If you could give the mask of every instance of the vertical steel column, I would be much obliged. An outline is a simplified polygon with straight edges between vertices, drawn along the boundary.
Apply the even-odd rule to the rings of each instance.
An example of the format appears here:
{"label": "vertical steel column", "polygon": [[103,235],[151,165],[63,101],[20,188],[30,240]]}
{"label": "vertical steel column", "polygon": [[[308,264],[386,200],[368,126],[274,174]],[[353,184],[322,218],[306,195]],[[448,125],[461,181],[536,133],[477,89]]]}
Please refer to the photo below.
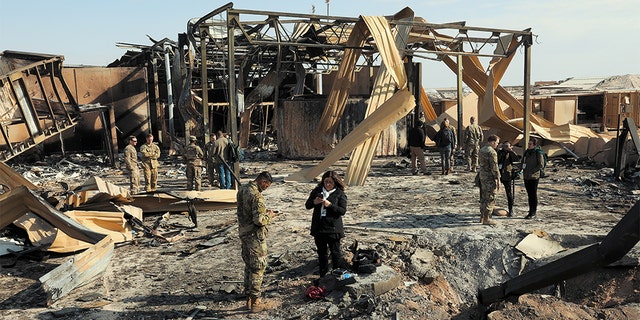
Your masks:
{"label": "vertical steel column", "polygon": [[[462,55],[456,55],[457,61],[457,112],[458,121],[457,130],[457,144],[459,150],[462,146],[463,128],[463,74],[462,59]],[[460,47],[460,52],[462,49]]]}
{"label": "vertical steel column", "polygon": [[529,140],[530,132],[531,102],[530,97],[530,82],[531,77],[530,73],[531,69],[531,55],[532,35],[523,35],[523,43],[525,48],[524,67],[524,99],[523,103],[524,111],[523,126],[524,140],[523,153],[528,148],[528,144]]}
{"label": "vertical steel column", "polygon": [[170,67],[171,66],[169,54],[170,46],[166,42],[164,45],[165,69],[166,78],[167,94],[168,105],[169,123],[169,131],[171,136],[175,136],[173,111],[174,107],[172,88],[171,70]]}
{"label": "vertical steel column", "polygon": [[209,136],[212,129],[210,126],[210,118],[208,96],[208,85],[206,45],[207,40],[208,36],[208,27],[204,26],[200,26],[200,49],[201,55],[200,59],[201,67],[201,80],[202,98],[203,126],[205,143],[209,141]]}
{"label": "vertical steel column", "polygon": [[[239,21],[239,14],[227,11],[227,23],[228,33],[227,37],[228,43],[228,79],[229,107],[228,114],[232,140],[237,144],[239,143],[237,127],[237,116],[238,109],[236,96],[237,92],[236,85],[235,60],[235,45],[234,40],[235,32],[235,21]],[[233,162],[233,170],[235,175],[239,176],[239,162]],[[232,184],[238,188],[239,186],[233,180]]]}

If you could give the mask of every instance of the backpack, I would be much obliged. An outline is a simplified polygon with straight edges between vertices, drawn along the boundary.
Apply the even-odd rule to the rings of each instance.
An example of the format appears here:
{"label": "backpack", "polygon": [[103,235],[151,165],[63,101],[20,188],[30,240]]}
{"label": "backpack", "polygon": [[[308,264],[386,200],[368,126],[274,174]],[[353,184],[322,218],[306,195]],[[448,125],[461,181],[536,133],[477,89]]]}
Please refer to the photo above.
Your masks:
{"label": "backpack", "polygon": [[539,152],[542,153],[544,161],[543,159],[543,162],[542,167],[540,170],[540,178],[546,177],[547,176],[545,171],[548,159],[548,155],[542,149],[538,148]]}
{"label": "backpack", "polygon": [[228,143],[225,150],[225,157],[227,161],[233,163],[242,161],[244,157],[244,154],[241,148],[233,143],[231,140],[228,140]]}

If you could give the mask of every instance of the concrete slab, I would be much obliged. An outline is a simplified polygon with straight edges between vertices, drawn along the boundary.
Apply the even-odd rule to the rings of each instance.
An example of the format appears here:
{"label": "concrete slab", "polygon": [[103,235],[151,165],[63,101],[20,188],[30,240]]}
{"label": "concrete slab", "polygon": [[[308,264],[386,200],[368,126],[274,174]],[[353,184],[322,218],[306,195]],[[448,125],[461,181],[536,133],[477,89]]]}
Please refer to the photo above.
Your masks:
{"label": "concrete slab", "polygon": [[356,283],[345,286],[346,290],[353,296],[358,297],[362,295],[377,296],[381,295],[397,287],[402,283],[400,274],[390,267],[385,265],[381,265],[377,269],[375,273],[369,274],[362,274],[354,275]]}

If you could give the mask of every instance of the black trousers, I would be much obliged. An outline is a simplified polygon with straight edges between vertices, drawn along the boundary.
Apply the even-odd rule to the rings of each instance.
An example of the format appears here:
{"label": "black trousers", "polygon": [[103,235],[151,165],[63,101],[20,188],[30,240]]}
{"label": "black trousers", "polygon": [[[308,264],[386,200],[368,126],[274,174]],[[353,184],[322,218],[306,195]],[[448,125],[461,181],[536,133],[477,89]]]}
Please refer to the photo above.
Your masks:
{"label": "black trousers", "polygon": [[509,211],[511,212],[514,202],[514,195],[512,181],[501,181],[504,187],[506,195],[508,202]]}
{"label": "black trousers", "polygon": [[535,215],[537,210],[538,202],[538,198],[537,194],[539,179],[533,179],[531,180],[524,180],[524,185],[527,192],[528,197],[529,211],[529,215]]}
{"label": "black trousers", "polygon": [[328,271],[328,254],[330,250],[331,256],[333,269],[342,268],[344,267],[344,262],[342,253],[340,247],[340,237],[336,234],[321,234],[314,237],[315,242],[317,249],[318,258],[319,264],[319,274],[322,278]]}

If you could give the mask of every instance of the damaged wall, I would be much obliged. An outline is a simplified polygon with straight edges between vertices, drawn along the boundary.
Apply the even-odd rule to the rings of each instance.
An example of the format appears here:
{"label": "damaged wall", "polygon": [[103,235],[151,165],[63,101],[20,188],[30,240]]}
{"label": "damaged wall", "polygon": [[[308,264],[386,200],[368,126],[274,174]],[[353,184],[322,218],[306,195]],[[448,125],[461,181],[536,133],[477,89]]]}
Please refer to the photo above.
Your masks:
{"label": "damaged wall", "polygon": [[[113,67],[109,68],[97,67],[64,67],[63,73],[75,98],[79,104],[97,104],[114,107],[115,123],[118,129],[116,138],[119,148],[124,148],[126,144],[126,138],[130,135],[136,135],[141,142],[145,140],[144,135],[151,131],[149,101],[147,91],[147,82],[146,69],[142,67]],[[99,112],[85,113],[77,129],[77,133],[88,133],[87,135],[75,134],[74,138],[83,146],[91,146],[95,148],[102,140],[98,138],[102,133],[102,125]]]}

